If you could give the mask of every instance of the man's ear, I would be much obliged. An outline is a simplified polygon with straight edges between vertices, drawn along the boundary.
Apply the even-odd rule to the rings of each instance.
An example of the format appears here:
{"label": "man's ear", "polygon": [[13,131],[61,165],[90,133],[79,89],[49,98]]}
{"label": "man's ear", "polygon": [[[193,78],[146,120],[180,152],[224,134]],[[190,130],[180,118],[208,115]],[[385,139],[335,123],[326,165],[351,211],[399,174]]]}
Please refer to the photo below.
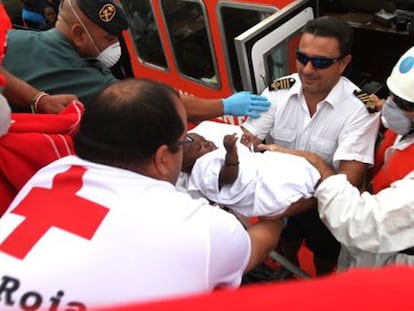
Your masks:
{"label": "man's ear", "polygon": [[350,63],[352,59],[352,56],[349,54],[345,56],[340,62],[340,67],[341,65],[340,71],[341,69],[341,73],[342,75],[344,71],[345,71],[347,67]]}
{"label": "man's ear", "polygon": [[169,164],[171,160],[171,153],[167,145],[161,145],[157,150],[154,155],[153,158],[154,166],[160,177],[163,179],[169,176],[170,169],[170,165]]}
{"label": "man's ear", "polygon": [[76,23],[74,23],[71,28],[70,33],[73,44],[79,52],[85,44],[85,40],[87,40],[88,39],[86,34],[83,28],[80,24]]}

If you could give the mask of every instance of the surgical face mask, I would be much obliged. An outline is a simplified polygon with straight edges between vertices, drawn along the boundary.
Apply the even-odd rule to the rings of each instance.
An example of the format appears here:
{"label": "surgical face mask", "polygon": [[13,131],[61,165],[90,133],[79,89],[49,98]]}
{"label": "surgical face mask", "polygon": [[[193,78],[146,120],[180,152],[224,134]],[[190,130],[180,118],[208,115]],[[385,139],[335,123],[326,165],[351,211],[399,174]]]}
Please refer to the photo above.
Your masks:
{"label": "surgical face mask", "polygon": [[98,56],[96,58],[104,65],[108,67],[108,68],[113,66],[120,58],[121,54],[121,48],[119,42],[117,42],[109,46],[103,51],[101,52],[98,47],[93,38],[79,16],[74,9],[72,5],[71,0],[67,0],[72,12],[84,29],[89,39],[94,46],[97,52],[98,52]]}
{"label": "surgical face mask", "polygon": [[385,127],[389,128],[398,134],[403,135],[408,134],[412,128],[411,120],[393,101],[390,97],[388,97],[383,107],[381,112],[382,116],[382,121]]}
{"label": "surgical face mask", "polygon": [[98,55],[97,58],[101,63],[108,67],[111,67],[117,63],[121,56],[121,49],[120,44],[121,43],[117,42],[109,46]]}

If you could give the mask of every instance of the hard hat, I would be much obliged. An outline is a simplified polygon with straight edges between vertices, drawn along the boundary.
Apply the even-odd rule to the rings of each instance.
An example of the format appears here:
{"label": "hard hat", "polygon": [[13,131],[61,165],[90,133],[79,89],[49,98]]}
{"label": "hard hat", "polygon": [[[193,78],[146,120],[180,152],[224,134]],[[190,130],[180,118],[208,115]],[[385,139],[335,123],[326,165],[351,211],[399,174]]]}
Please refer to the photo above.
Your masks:
{"label": "hard hat", "polygon": [[387,85],[390,91],[397,96],[407,101],[414,103],[414,47],[412,47],[404,53],[400,58],[397,63],[394,67],[390,75],[387,80]]}

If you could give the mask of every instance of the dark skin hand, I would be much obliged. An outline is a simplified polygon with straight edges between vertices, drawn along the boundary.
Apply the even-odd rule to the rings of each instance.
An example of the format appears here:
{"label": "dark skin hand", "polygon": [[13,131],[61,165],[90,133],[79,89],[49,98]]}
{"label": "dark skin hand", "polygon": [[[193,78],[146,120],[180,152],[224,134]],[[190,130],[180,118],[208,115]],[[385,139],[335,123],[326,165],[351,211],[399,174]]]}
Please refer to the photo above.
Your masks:
{"label": "dark skin hand", "polygon": [[[7,81],[7,85],[3,93],[10,103],[13,103],[24,107],[28,107],[34,103],[33,99],[41,92],[24,81],[16,77],[7,71],[4,67],[0,66],[0,73],[4,75]],[[51,113],[55,114],[59,113],[74,100],[77,100],[77,96],[73,94],[60,94],[56,95],[48,95],[42,96],[38,102],[37,108],[36,112],[43,113]]]}
{"label": "dark skin hand", "polygon": [[237,142],[238,138],[235,133],[230,135],[225,135],[223,139],[223,145],[226,150],[226,154],[224,164],[221,169],[219,177],[219,187],[221,190],[221,187],[228,184],[232,184],[237,178],[239,171],[239,161],[236,142]]}

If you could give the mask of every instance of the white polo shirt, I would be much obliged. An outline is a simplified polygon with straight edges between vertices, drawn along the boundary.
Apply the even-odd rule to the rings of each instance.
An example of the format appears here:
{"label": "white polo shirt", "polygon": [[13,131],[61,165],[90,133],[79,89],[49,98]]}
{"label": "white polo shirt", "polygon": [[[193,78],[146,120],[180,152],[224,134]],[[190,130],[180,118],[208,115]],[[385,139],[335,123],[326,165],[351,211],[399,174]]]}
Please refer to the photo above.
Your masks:
{"label": "white polo shirt", "polygon": [[321,156],[329,163],[333,163],[336,168],[341,160],[353,160],[373,165],[374,150],[379,124],[379,113],[369,113],[363,103],[353,93],[358,87],[344,77],[340,79],[325,99],[317,105],[316,113],[311,117],[303,94],[301,82],[297,73],[290,76],[296,80],[295,84],[289,89],[271,91],[267,89],[261,94],[270,100],[271,108],[257,119],[248,118],[242,126],[259,138],[264,139],[269,134],[270,142],[292,149],[311,151]]}

